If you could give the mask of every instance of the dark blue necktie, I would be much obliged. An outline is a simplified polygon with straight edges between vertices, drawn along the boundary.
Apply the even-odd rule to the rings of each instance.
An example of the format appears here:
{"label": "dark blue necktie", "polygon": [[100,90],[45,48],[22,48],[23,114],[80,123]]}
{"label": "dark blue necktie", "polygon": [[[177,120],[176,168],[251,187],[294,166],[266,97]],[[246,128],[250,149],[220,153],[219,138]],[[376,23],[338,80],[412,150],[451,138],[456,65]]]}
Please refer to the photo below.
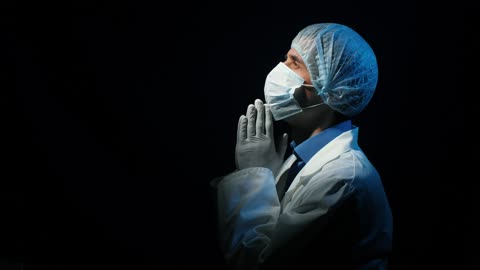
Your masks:
{"label": "dark blue necktie", "polygon": [[306,163],[302,161],[300,157],[297,156],[297,160],[293,163],[288,172],[287,179],[285,185],[285,192],[286,192],[293,181],[295,177],[305,164]]}

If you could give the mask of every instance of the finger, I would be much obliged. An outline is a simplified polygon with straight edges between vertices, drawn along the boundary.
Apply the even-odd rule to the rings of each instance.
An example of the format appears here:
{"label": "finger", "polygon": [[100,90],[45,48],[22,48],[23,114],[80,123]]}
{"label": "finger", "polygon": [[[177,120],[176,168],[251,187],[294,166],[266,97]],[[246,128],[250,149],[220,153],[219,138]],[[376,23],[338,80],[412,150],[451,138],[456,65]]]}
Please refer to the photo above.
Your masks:
{"label": "finger", "polygon": [[263,103],[260,99],[256,99],[258,100],[255,100],[255,107],[257,111],[256,124],[256,135],[258,136],[261,134],[265,134],[265,111]]}
{"label": "finger", "polygon": [[241,116],[240,117],[238,122],[237,135],[237,143],[239,143],[246,140],[247,136],[247,120],[245,116],[243,115]]}
{"label": "finger", "polygon": [[278,152],[281,157],[284,157],[287,147],[288,143],[288,135],[289,134],[285,133],[282,138],[282,140],[279,148],[279,152]]}
{"label": "finger", "polygon": [[265,108],[265,124],[266,136],[270,138],[273,138],[274,133],[273,128],[273,123],[271,110],[269,106],[264,106]]}
{"label": "finger", "polygon": [[255,136],[256,110],[254,105],[252,104],[251,103],[248,107],[246,116],[247,118],[248,123],[247,124],[247,138],[251,138],[251,137]]}

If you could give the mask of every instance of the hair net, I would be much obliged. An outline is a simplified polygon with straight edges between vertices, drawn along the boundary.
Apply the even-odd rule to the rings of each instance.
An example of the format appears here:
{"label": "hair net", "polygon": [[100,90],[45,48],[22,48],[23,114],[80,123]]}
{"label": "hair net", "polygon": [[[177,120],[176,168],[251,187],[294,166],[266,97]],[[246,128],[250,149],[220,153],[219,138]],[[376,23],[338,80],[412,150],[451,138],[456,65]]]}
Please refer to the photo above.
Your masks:
{"label": "hair net", "polygon": [[333,109],[347,116],[351,117],[359,113],[364,109],[371,99],[375,90],[378,78],[378,69],[375,54],[369,45],[360,35],[350,28],[343,25],[332,23],[321,23],[307,26],[298,33],[292,42],[291,47],[298,51],[306,65],[310,74],[312,83],[320,96],[322,97],[325,103]]}

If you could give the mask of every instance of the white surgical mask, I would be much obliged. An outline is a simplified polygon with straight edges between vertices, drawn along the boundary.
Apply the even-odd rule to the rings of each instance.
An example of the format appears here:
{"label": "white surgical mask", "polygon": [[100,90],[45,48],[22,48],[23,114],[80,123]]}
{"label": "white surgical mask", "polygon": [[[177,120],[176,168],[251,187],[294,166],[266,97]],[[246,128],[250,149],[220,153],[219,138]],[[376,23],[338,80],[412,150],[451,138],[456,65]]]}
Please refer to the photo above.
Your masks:
{"label": "white surgical mask", "polygon": [[266,104],[270,109],[275,120],[281,120],[301,112],[306,109],[316,107],[325,103],[316,104],[306,107],[301,107],[293,96],[295,90],[302,86],[308,86],[313,87],[313,85],[304,84],[304,79],[293,71],[281,61],[267,76],[264,89]]}

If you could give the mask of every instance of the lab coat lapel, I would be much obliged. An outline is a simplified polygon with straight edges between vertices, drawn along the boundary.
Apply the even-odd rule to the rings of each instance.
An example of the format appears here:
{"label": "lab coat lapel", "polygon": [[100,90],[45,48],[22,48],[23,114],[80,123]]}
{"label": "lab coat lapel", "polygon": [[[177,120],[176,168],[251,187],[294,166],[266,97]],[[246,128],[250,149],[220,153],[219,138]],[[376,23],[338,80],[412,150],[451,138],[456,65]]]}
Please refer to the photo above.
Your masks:
{"label": "lab coat lapel", "polygon": [[334,159],[340,155],[352,149],[358,148],[357,142],[358,134],[358,126],[353,129],[345,132],[340,135],[334,139],[326,145],[311,158],[299,172],[295,178],[287,191],[284,196],[282,200],[282,205],[285,206],[291,199],[296,190],[302,186],[306,185],[312,176],[316,173],[328,162]]}

